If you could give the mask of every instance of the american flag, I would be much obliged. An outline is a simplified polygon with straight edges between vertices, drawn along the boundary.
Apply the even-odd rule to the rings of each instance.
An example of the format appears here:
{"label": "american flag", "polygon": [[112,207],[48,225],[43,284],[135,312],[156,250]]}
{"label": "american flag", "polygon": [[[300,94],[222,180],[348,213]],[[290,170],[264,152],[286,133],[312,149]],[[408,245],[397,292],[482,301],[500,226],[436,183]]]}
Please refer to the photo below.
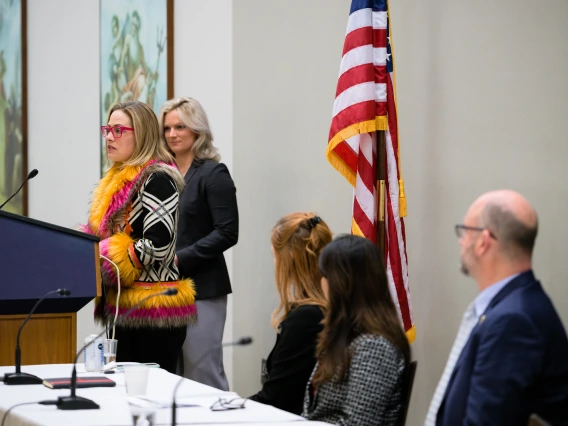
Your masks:
{"label": "american flag", "polygon": [[[415,330],[412,318],[408,278],[405,229],[403,218],[406,214],[406,202],[400,164],[400,153],[398,137],[394,66],[387,0],[352,0],[340,69],[326,155],[329,161],[354,187],[352,223],[352,233],[377,242],[377,226],[384,226],[376,219],[380,213],[377,203],[377,161],[384,161],[386,166],[384,212],[385,242],[385,261],[391,293],[399,311],[401,321],[410,341],[415,339]],[[385,137],[386,150],[377,157],[377,137]]]}

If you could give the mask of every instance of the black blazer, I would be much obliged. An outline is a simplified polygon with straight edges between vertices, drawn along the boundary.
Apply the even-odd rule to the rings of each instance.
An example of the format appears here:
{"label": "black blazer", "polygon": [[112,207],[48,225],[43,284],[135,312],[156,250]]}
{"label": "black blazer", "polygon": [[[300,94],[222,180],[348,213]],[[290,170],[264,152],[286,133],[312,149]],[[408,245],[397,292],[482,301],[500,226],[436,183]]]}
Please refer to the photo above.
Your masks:
{"label": "black blazer", "polygon": [[180,197],[179,206],[179,218],[176,251],[180,273],[184,277],[190,278],[196,283],[196,300],[218,297],[231,293],[231,285],[223,252],[236,244],[238,240],[238,212],[235,185],[226,166],[213,160],[194,160],[184,178],[186,185]]}
{"label": "black blazer", "polygon": [[315,353],[317,338],[322,329],[323,311],[316,305],[302,305],[291,311],[280,325],[280,332],[277,336],[276,343],[267,360],[267,369],[268,377],[261,391],[249,398],[256,401],[273,406],[292,413],[301,414],[303,407],[303,402],[306,386],[316,362]]}

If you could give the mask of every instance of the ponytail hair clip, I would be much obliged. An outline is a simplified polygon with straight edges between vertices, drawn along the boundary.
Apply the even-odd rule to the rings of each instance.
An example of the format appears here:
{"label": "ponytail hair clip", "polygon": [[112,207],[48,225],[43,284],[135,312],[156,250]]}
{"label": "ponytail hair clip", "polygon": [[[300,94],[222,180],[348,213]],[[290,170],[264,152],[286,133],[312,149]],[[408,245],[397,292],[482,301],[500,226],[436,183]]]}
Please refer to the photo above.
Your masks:
{"label": "ponytail hair clip", "polygon": [[319,216],[315,216],[309,219],[308,220],[308,226],[311,231],[317,224],[321,222],[321,218]]}

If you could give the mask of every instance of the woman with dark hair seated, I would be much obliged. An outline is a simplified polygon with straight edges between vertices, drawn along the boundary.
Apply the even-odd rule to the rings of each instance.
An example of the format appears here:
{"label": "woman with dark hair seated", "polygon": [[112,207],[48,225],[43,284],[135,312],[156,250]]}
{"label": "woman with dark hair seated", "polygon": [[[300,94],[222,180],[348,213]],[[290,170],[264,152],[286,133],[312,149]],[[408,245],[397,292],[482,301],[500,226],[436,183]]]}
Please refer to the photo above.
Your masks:
{"label": "woman with dark hair seated", "polygon": [[320,285],[321,274],[318,268],[318,257],[321,251],[332,239],[332,234],[326,223],[313,213],[292,213],[280,219],[273,229],[271,237],[272,249],[274,256],[276,285],[281,302],[272,315],[272,324],[278,333],[275,345],[267,360],[267,377],[260,392],[249,398],[296,414],[301,414],[305,387],[316,362],[315,351],[317,336],[322,328],[323,311],[326,301]]}
{"label": "woman with dark hair seated", "polygon": [[325,247],[319,258],[319,267],[322,274],[321,285],[328,301],[324,322],[324,328],[319,337],[316,352],[318,361],[307,386],[304,402],[303,416],[310,420],[317,420],[340,425],[397,425],[401,414],[403,376],[410,359],[410,349],[390,293],[386,274],[379,250],[371,241],[357,236],[348,235],[339,237]]}

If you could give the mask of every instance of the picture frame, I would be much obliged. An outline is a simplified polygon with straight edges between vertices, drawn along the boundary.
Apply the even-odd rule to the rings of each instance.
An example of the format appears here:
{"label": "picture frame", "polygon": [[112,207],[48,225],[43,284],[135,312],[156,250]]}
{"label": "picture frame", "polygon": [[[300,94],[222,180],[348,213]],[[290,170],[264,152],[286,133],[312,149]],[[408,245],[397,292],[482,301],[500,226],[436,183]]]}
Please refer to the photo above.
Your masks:
{"label": "picture frame", "polygon": [[[0,0],[0,205],[9,199],[20,187],[27,176],[27,23],[27,0]],[[25,185],[2,209],[9,212],[26,216],[28,212],[28,195],[27,186]]]}
{"label": "picture frame", "polygon": [[[173,97],[173,16],[174,0],[100,0],[100,101],[101,125],[106,125],[110,109],[117,103],[132,100],[137,100],[147,103],[157,115],[161,106],[167,100]],[[108,167],[106,156],[106,143],[99,131],[101,143],[100,160],[102,176]]]}

